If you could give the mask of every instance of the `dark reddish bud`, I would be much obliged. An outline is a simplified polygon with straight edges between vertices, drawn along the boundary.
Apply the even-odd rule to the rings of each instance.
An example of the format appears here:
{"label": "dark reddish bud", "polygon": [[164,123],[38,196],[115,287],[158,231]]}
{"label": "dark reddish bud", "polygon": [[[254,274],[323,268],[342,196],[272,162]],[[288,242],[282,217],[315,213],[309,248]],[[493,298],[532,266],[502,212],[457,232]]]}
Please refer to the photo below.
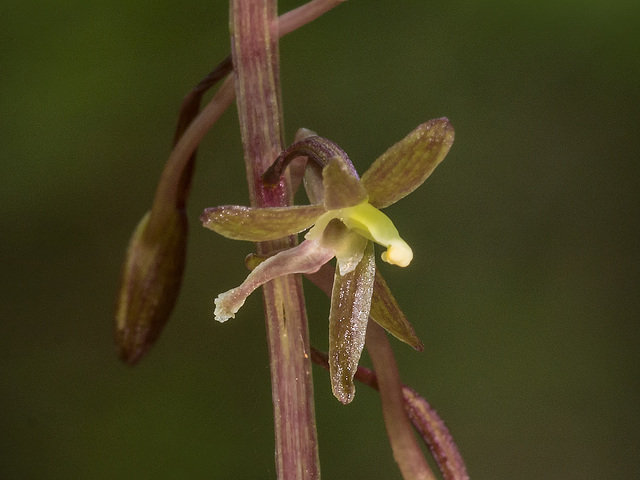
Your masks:
{"label": "dark reddish bud", "polygon": [[187,220],[183,210],[176,210],[160,219],[153,218],[152,212],[148,212],[142,219],[134,232],[129,245],[121,274],[120,284],[116,300],[115,325],[115,338],[121,360],[131,365],[136,364],[155,342],[173,310],[179,292],[186,256],[187,228]]}

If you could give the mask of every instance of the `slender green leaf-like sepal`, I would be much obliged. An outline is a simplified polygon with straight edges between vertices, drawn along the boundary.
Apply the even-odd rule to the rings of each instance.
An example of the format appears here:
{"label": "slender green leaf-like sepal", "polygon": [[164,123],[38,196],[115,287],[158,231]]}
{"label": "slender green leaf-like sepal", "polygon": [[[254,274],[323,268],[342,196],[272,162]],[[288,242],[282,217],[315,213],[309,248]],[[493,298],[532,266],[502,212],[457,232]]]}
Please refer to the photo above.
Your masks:
{"label": "slender green leaf-like sepal", "polygon": [[364,345],[375,276],[375,267],[373,243],[368,241],[362,260],[355,269],[343,276],[337,268],[335,274],[332,294],[329,327],[329,361],[332,389],[335,397],[344,404],[350,403],[353,399],[355,392],[353,380]]}
{"label": "slender green leaf-like sepal", "polygon": [[454,140],[454,130],[447,118],[442,118],[429,121],[419,126],[402,140],[394,145],[376,160],[362,177],[362,182],[369,196],[369,203],[378,208],[383,208],[392,204],[409,194],[423,183],[447,154]]}
{"label": "slender green leaf-like sepal", "polygon": [[316,205],[304,206],[279,207],[265,208],[256,208],[240,206],[221,206],[206,209],[200,218],[204,226],[228,238],[255,242],[273,240],[295,234],[312,226],[320,215],[324,213],[324,207]]}
{"label": "slender green leaf-like sepal", "polygon": [[411,346],[418,351],[424,351],[424,346],[415,333],[413,328],[399,306],[382,276],[379,271],[376,271],[372,302],[370,313],[370,317],[377,323],[395,337]]}

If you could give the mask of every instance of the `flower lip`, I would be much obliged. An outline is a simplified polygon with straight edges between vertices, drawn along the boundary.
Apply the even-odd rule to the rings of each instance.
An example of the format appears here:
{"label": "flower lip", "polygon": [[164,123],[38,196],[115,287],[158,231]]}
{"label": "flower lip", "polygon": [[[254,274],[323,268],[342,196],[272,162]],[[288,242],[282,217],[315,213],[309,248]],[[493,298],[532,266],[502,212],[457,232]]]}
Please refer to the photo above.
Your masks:
{"label": "flower lip", "polygon": [[413,257],[413,252],[406,242],[400,240],[393,243],[388,247],[387,251],[383,253],[381,257],[383,261],[395,265],[402,267],[405,267],[409,265]]}
{"label": "flower lip", "polygon": [[307,234],[305,238],[310,239],[318,238],[333,219],[338,219],[352,231],[387,248],[386,252],[382,254],[382,260],[394,265],[405,267],[409,265],[413,257],[413,253],[410,247],[400,236],[392,221],[382,212],[365,200],[356,206],[333,210],[329,210],[319,217],[315,225]]}

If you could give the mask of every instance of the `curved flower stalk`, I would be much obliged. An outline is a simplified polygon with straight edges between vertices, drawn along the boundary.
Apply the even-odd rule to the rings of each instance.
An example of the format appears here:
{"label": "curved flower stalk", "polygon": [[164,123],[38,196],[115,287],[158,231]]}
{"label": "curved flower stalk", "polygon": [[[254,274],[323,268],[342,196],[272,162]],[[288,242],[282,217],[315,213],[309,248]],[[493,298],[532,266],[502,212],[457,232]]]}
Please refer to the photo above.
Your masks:
{"label": "curved flower stalk", "polygon": [[[360,180],[346,154],[334,143],[317,136],[309,136],[283,152],[263,177],[264,182],[276,184],[290,161],[299,156],[309,157],[305,185],[309,197],[318,203],[305,206],[258,208],[239,206],[223,206],[206,209],[200,218],[204,226],[228,238],[255,242],[273,240],[310,229],[300,245],[278,253],[258,265],[241,285],[218,296],[215,301],[215,318],[222,323],[234,316],[255,289],[276,277],[296,273],[313,274],[333,258],[337,259],[332,295],[329,326],[329,361],[333,393],[343,403],[350,403],[355,393],[353,380],[363,348],[376,277],[373,242],[386,248],[381,260],[404,267],[412,261],[413,253],[389,218],[378,209],[391,205],[421,185],[447,154],[453,141],[454,131],[447,118],[440,118],[422,124],[377,159]],[[378,291],[395,303],[383,281],[378,280]],[[404,325],[404,330],[415,337],[412,327]],[[417,344],[412,338],[407,343]]]}
{"label": "curved flower stalk", "polygon": [[[232,82],[226,81],[201,113],[200,104],[205,92],[233,71],[232,59],[230,54],[185,97],[181,106],[173,143],[174,149],[166,164],[158,186],[152,208],[140,220],[130,240],[121,272],[115,309],[115,339],[120,359],[133,366],[142,359],[158,338],[172,311],[179,293],[186,257],[188,225],[185,209],[193,174],[197,147],[202,138],[232,102],[235,96]],[[345,0],[313,0],[278,17],[278,35],[283,36],[314,20]]]}

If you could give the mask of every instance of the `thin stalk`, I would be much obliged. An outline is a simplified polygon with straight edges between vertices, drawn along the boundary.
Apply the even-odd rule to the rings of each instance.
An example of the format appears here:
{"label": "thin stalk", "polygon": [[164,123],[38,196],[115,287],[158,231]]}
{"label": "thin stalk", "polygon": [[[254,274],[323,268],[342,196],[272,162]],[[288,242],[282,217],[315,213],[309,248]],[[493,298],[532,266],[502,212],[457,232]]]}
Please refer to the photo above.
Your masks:
{"label": "thin stalk", "polygon": [[192,167],[193,155],[202,139],[233,101],[234,95],[232,78],[228,77],[205,108],[192,120],[186,128],[179,124],[176,134],[182,131],[168,159],[158,185],[154,199],[153,212],[157,217],[161,218],[181,204],[185,204],[185,180],[176,183],[176,179],[183,179],[186,171]]}
{"label": "thin stalk", "polygon": [[[402,390],[404,407],[414,427],[430,450],[439,468],[444,480],[469,480],[465,464],[455,442],[444,422],[426,400],[410,387],[403,385]],[[359,366],[354,378],[358,381],[378,391],[380,390],[376,373],[368,368]],[[329,366],[328,354],[311,347],[312,362],[329,371]]]}
{"label": "thin stalk", "polygon": [[[368,327],[366,345],[376,368],[385,367],[377,373],[360,365],[355,374],[355,379],[376,390],[381,391],[381,383],[394,390],[401,389],[403,407],[415,429],[428,447],[436,462],[444,480],[469,480],[464,461],[456,444],[446,425],[429,403],[414,390],[407,386],[400,384],[396,363],[388,340],[381,327],[370,317]],[[318,272],[306,275],[316,286],[329,296],[331,295],[334,273],[332,268],[321,268]],[[329,361],[328,354],[311,347],[311,361],[329,371]],[[397,393],[391,397],[392,401],[397,402]],[[381,373],[385,379],[379,382],[378,377]],[[405,430],[402,435],[408,435]],[[399,416],[399,411],[394,414]],[[383,402],[387,401],[382,397]]]}
{"label": "thin stalk", "polygon": [[[230,30],[237,102],[251,204],[260,207],[287,206],[293,200],[286,176],[277,186],[266,188],[260,177],[283,149],[283,126],[280,95],[278,35],[277,22],[277,2],[273,0],[231,0]],[[300,276],[285,276],[268,283],[263,288],[266,323],[271,370],[272,398],[274,407],[276,468],[278,479],[319,479],[319,469],[308,329]],[[295,244],[295,238],[291,237],[280,241],[262,242],[255,245],[259,254],[267,255]]]}
{"label": "thin stalk", "polygon": [[374,322],[369,322],[367,329],[366,346],[374,366],[381,398],[384,419],[394,457],[400,469],[405,480],[436,480],[430,468],[415,437],[404,405],[402,385],[394,356],[385,330]]}

